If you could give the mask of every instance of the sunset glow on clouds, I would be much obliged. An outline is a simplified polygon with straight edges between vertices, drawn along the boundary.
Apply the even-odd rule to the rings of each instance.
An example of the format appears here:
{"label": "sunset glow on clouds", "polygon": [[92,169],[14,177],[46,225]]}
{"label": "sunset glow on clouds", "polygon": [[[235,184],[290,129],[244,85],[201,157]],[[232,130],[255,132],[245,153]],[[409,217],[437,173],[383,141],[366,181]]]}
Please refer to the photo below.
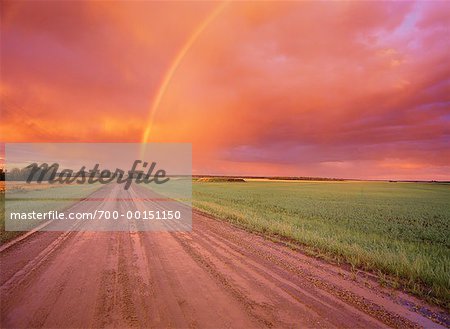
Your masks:
{"label": "sunset glow on clouds", "polygon": [[[1,117],[2,141],[7,142],[140,142],[151,123],[148,142],[192,142],[194,174],[291,175],[379,179],[450,179],[450,67],[448,63],[450,2],[231,2],[218,9],[219,2],[6,2],[1,7]],[[161,102],[154,108],[155,98],[162,89]],[[166,79],[168,88],[160,89]]]}

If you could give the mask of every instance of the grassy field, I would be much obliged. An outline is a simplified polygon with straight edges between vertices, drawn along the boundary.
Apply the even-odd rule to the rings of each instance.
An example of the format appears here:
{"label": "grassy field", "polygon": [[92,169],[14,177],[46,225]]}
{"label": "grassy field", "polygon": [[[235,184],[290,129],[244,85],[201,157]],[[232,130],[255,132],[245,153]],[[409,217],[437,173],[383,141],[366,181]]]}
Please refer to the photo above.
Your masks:
{"label": "grassy field", "polygon": [[[44,212],[52,210],[62,210],[66,207],[74,203],[79,199],[88,195],[99,188],[99,185],[75,185],[55,186],[47,184],[34,184],[18,183],[8,182],[8,209],[13,209],[19,212]],[[5,183],[1,181],[0,188],[0,243],[4,243],[23,233],[23,231],[5,231]],[[31,229],[39,225],[42,221],[37,220],[35,221],[29,221],[27,229]]]}
{"label": "grassy field", "polygon": [[251,180],[243,183],[211,182],[195,182],[193,186],[193,203],[194,207],[252,230],[282,236],[296,241],[306,246],[308,251],[351,264],[354,267],[373,271],[392,284],[401,286],[409,291],[449,308],[450,300],[450,185],[429,183],[351,182],[341,182],[263,181]]}

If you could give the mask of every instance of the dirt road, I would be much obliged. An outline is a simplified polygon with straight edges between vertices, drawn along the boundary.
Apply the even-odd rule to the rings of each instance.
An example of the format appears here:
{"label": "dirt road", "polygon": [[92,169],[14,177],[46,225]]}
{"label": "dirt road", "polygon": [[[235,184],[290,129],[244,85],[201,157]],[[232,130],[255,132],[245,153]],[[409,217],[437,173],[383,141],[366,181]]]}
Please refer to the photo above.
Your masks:
{"label": "dirt road", "polygon": [[[0,253],[1,269],[1,328],[150,328],[159,327],[182,328],[305,328],[310,327],[333,328],[351,327],[366,328],[399,327],[421,327],[434,328],[445,327],[428,319],[433,317],[448,325],[448,314],[430,307],[407,295],[380,287],[367,274],[357,274],[305,255],[282,244],[237,228],[199,213],[193,213],[193,232],[38,232]],[[97,197],[108,197],[109,190],[104,189],[97,192]]]}

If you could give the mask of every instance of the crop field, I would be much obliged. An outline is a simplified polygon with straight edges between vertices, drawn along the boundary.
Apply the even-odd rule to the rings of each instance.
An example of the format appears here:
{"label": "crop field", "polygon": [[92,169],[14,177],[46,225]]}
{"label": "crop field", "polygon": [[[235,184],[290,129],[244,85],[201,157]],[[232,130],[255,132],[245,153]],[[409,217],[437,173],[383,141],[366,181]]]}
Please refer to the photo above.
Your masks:
{"label": "crop field", "polygon": [[[8,190],[6,193],[5,182],[1,182],[0,201],[0,243],[4,243],[23,233],[19,231],[5,231],[5,194],[7,195],[8,205],[9,209],[14,209],[21,212],[44,212],[52,210],[62,210],[66,207],[76,202],[99,188],[99,185],[74,185],[56,186],[48,184],[27,184],[23,182],[8,182],[7,186]],[[40,224],[40,221],[29,221],[29,230]]]}
{"label": "crop field", "polygon": [[390,285],[402,287],[411,292],[449,308],[450,296],[450,185],[433,183],[381,182],[358,182],[354,181],[332,182],[247,180],[246,182],[195,182],[193,186],[193,206],[205,212],[252,230],[292,240],[302,245],[310,253],[350,264],[353,268],[368,270],[377,274],[380,279]]}

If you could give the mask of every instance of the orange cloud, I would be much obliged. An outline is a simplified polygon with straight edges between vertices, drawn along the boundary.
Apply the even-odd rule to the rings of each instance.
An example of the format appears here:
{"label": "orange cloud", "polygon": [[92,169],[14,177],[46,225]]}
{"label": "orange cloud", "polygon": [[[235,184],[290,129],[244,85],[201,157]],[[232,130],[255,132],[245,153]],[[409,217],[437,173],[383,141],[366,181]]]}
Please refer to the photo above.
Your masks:
{"label": "orange cloud", "polygon": [[450,179],[450,131],[449,92],[450,70],[446,58],[449,51],[448,35],[450,4],[442,2],[231,2],[201,30],[180,58],[180,53],[205,20],[217,7],[218,3],[102,2],[2,2],[2,71],[1,88],[3,141],[140,141],[148,127],[149,112],[174,61],[179,60],[154,111],[149,140],[193,142],[194,170],[199,173],[265,175],[301,175],[369,178]]}

